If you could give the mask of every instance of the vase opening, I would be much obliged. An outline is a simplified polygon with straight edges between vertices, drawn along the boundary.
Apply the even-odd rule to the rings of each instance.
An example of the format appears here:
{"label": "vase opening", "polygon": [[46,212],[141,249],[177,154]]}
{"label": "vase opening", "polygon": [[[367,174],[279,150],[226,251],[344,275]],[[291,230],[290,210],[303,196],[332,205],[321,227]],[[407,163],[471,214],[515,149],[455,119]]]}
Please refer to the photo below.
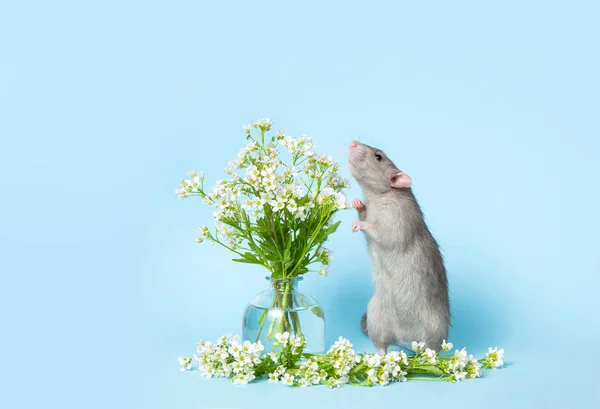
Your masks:
{"label": "vase opening", "polygon": [[298,283],[303,280],[303,277],[299,276],[297,277],[277,278],[267,277],[264,278],[269,281],[273,291],[278,292],[284,292],[292,288],[297,291],[298,287]]}

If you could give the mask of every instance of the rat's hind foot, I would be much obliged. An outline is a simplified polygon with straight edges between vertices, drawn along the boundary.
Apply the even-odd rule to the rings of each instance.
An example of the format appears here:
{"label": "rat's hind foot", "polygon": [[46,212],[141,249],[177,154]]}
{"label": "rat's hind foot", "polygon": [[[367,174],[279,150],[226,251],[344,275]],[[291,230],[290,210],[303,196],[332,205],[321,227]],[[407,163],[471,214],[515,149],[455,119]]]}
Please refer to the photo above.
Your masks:
{"label": "rat's hind foot", "polygon": [[362,212],[366,211],[366,207],[364,203],[360,200],[358,199],[354,199],[352,203],[352,205],[358,212],[362,213]]}

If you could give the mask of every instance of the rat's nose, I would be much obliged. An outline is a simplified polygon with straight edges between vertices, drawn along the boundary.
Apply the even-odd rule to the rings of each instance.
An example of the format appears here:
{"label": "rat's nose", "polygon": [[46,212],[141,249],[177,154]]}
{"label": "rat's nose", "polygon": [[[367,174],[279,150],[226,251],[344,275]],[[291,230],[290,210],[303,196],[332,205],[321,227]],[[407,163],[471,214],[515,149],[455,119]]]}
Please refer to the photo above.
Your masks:
{"label": "rat's nose", "polygon": [[353,149],[354,149],[358,146],[358,142],[354,141],[350,144],[350,148]]}

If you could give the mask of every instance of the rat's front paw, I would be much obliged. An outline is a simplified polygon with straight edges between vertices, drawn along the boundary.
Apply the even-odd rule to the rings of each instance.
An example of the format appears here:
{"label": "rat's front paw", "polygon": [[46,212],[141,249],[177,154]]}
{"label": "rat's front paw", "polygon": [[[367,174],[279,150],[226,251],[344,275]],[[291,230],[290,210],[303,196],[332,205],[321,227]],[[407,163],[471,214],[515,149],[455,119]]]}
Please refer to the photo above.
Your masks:
{"label": "rat's front paw", "polygon": [[366,206],[365,205],[362,201],[358,199],[354,199],[352,203],[352,206],[359,212],[363,212],[366,210]]}
{"label": "rat's front paw", "polygon": [[355,232],[362,230],[363,230],[363,222],[359,221],[355,221],[352,226],[352,231]]}

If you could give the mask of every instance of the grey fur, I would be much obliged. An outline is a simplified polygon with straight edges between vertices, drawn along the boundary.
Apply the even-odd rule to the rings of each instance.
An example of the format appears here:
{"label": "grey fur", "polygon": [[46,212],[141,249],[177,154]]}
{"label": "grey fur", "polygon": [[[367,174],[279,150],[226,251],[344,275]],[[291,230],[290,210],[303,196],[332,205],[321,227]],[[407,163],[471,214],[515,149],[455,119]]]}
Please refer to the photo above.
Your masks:
{"label": "grey fur", "polygon": [[362,315],[360,323],[361,329],[365,334],[366,335],[368,335],[367,322],[367,312],[366,312]]}
{"label": "grey fur", "polygon": [[[450,316],[447,278],[442,256],[437,243],[427,227],[421,210],[410,188],[392,188],[389,181],[399,170],[379,149],[358,143],[349,152],[349,164],[351,172],[363,190],[366,211],[359,212],[359,221],[354,223],[357,229],[365,233],[371,262],[375,291],[361,320],[361,327],[380,351],[386,352],[388,345],[410,346],[411,341],[424,341],[429,348],[439,350],[443,339],[447,338]],[[381,155],[381,161],[377,160],[376,155]]]}

